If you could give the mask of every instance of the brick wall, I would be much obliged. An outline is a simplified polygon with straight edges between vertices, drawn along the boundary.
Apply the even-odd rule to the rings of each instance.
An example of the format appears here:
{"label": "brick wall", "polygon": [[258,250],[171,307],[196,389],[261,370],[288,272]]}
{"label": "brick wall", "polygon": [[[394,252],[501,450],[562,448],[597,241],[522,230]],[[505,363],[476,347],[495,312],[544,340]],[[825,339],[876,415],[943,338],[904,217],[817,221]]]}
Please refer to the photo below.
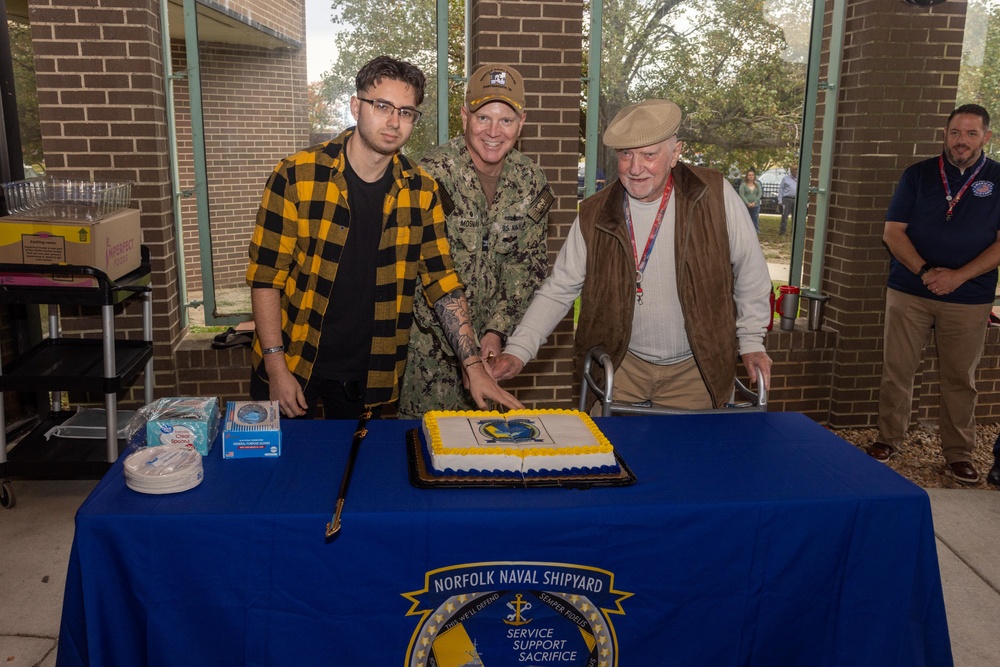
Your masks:
{"label": "brick wall", "polygon": [[176,350],[176,361],[178,372],[178,396],[214,396],[219,398],[223,406],[230,400],[245,400],[249,398],[250,348],[242,347],[217,350],[210,347],[212,334],[191,334],[184,339]]}
{"label": "brick wall", "polygon": [[[766,346],[773,362],[772,369],[771,386],[768,397],[769,411],[799,411],[820,423],[829,421],[834,362],[838,343],[838,334],[827,326],[821,331],[808,331],[805,326],[805,320],[799,318],[793,331],[779,330],[777,326],[767,335]],[[745,373],[740,367],[739,375],[742,379]]]}
{"label": "brick wall", "polygon": [[[538,2],[525,0],[490,2],[480,0],[472,4],[472,67],[488,62],[506,62],[517,68],[525,78],[527,119],[518,148],[542,166],[557,198],[549,214],[549,252],[551,265],[577,213],[577,163],[582,149],[580,141],[580,97],[581,93],[583,4],[577,1],[561,0]],[[552,407],[569,407],[575,402],[572,373],[572,321],[568,317],[556,330],[540,353],[509,386],[524,404]]]}

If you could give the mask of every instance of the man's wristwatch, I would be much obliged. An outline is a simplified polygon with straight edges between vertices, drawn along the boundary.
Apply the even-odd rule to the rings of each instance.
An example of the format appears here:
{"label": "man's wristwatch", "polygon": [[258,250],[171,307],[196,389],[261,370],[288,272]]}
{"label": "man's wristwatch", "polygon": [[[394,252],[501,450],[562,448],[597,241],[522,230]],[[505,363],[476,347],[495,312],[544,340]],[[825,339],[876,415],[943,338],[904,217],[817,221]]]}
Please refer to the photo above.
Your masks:
{"label": "man's wristwatch", "polygon": [[920,269],[918,273],[918,277],[921,277],[926,273],[934,267],[929,263],[925,263]]}

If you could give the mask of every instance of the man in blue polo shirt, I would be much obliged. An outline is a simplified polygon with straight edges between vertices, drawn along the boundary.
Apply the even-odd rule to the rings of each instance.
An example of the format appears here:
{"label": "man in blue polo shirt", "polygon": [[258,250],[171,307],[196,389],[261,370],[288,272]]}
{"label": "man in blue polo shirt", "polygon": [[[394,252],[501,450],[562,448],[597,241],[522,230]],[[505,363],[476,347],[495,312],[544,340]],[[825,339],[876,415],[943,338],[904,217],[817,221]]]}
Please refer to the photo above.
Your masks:
{"label": "man in blue polo shirt", "polygon": [[971,460],[975,439],[976,369],[982,353],[986,329],[997,284],[1000,247],[1000,164],[986,157],[983,149],[991,137],[989,113],[980,105],[968,104],[955,109],[947,120],[943,154],[906,168],[887,210],[883,239],[892,256],[886,298],[883,371],[879,395],[878,440],[866,450],[875,459],[886,462],[902,443],[909,424],[914,377],[921,360],[922,348],[934,329],[940,373],[941,400],[939,422],[941,445],[949,474],[962,483],[976,484],[980,477]]}

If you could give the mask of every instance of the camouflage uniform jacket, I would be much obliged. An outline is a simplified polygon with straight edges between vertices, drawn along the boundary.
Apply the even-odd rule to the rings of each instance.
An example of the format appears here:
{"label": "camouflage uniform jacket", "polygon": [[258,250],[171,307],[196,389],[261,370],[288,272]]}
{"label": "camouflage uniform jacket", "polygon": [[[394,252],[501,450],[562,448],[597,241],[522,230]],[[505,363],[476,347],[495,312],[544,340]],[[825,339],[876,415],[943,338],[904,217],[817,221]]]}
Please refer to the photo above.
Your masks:
{"label": "camouflage uniform jacket", "polygon": [[[282,331],[286,364],[304,388],[309,380],[318,351],[323,317],[327,315],[328,301],[351,222],[347,199],[345,147],[353,128],[330,141],[299,152],[281,161],[267,181],[249,248],[249,263],[246,278],[249,287],[281,289]],[[434,179],[398,152],[392,162],[393,182],[384,200],[383,225],[378,256],[374,337],[372,341],[366,405],[389,403],[397,397],[412,320],[412,305],[415,286],[423,287],[421,301],[434,300],[462,287],[448,254],[440,192]],[[254,337],[251,362],[256,370],[263,364],[259,338]],[[337,315],[335,303],[329,315]]]}
{"label": "camouflage uniform jacket", "polygon": [[[530,159],[514,149],[506,156],[493,203],[490,207],[462,136],[432,150],[421,159],[421,164],[438,182],[445,204],[447,235],[455,267],[464,285],[473,327],[479,337],[491,330],[507,336],[513,331],[547,272],[547,213],[553,198],[543,171]],[[418,418],[429,409],[476,409],[463,385],[457,362],[433,311],[424,299],[416,297],[407,364],[400,396],[399,415],[406,418]]]}

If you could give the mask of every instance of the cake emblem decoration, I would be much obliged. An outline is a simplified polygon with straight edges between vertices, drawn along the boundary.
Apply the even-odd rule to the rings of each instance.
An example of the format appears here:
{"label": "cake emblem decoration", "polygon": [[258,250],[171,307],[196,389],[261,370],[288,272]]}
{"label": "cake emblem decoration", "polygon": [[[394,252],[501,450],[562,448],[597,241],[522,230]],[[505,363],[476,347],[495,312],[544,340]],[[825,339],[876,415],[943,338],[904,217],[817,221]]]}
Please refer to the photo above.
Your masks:
{"label": "cake emblem decoration", "polygon": [[540,433],[538,428],[532,421],[514,419],[508,420],[487,419],[479,422],[479,432],[487,438],[487,445],[499,442],[520,442],[539,439]]}

